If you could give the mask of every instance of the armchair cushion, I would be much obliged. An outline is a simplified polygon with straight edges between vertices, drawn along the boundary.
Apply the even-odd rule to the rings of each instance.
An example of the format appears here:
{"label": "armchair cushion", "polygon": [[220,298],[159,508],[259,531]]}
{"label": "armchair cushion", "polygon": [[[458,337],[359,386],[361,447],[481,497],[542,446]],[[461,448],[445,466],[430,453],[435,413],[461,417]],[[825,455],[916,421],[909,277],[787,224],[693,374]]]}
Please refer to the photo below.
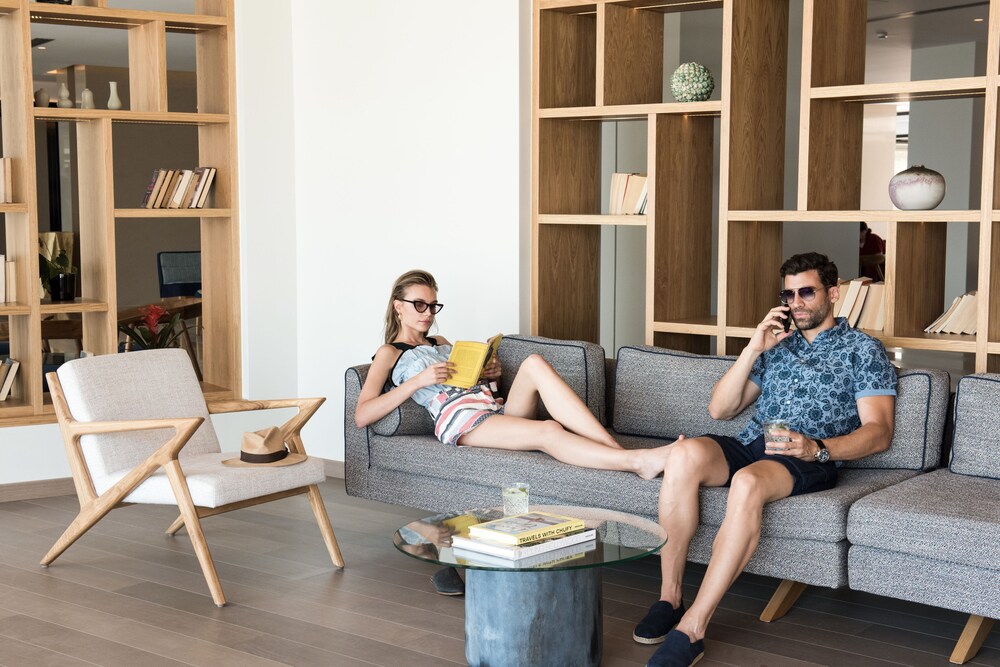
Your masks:
{"label": "armchair cushion", "polygon": [[1000,374],[977,374],[962,377],[958,384],[955,400],[953,446],[950,468],[953,473],[996,479],[1000,479],[1000,461],[996,455],[1000,438]]}
{"label": "armchair cushion", "polygon": [[[202,391],[186,351],[179,349],[161,349],[83,358],[63,364],[57,371],[72,416],[80,422],[203,417],[205,421],[181,451],[180,458],[220,451],[219,443],[210,419]],[[173,435],[171,428],[123,433],[87,435],[81,438],[81,445],[88,468],[94,478],[107,477],[119,471],[128,471],[142,462]]]}
{"label": "armchair cushion", "polygon": [[[320,458],[311,457],[298,464],[280,467],[268,467],[254,468],[224,466],[221,461],[234,456],[233,451],[198,454],[181,459],[181,465],[195,506],[212,508],[304,486],[321,483],[326,479],[324,464]],[[173,505],[178,504],[164,468],[160,468],[127,496],[123,502]],[[121,470],[101,477],[93,476],[97,494],[103,494],[131,470]]]}

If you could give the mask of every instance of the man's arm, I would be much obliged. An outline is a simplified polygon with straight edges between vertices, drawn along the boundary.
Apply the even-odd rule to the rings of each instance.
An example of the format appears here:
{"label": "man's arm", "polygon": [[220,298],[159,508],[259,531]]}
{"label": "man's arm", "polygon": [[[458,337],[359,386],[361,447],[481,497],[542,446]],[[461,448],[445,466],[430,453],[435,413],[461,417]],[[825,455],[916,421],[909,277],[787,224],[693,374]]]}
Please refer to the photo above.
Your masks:
{"label": "man's arm", "polygon": [[[830,453],[830,460],[855,460],[887,450],[891,442],[894,429],[894,416],[895,396],[887,395],[875,395],[857,399],[858,412],[862,425],[854,431],[846,435],[822,440]],[[815,461],[819,448],[814,439],[796,432],[789,432],[791,440],[782,454],[810,461]]]}

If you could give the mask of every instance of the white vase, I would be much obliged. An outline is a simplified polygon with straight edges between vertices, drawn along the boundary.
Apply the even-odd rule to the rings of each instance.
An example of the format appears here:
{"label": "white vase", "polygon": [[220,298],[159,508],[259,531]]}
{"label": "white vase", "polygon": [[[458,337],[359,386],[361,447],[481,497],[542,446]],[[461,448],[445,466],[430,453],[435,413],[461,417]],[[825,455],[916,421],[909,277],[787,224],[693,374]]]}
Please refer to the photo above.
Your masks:
{"label": "white vase", "polygon": [[122,103],[118,95],[117,82],[113,81],[109,81],[110,91],[110,96],[108,100],[107,107],[110,110],[118,110],[122,108]]}
{"label": "white vase", "polygon": [[49,107],[50,98],[48,92],[44,88],[40,88],[34,92],[34,106],[39,107]]}
{"label": "white vase", "polygon": [[889,182],[889,195],[892,202],[897,208],[904,210],[930,210],[936,208],[944,198],[946,193],[946,184],[943,175],[922,165],[917,165],[898,173]]}
{"label": "white vase", "polygon": [[81,94],[81,109],[95,109],[95,102],[93,92],[88,88],[84,88]]}
{"label": "white vase", "polygon": [[70,95],[69,89],[65,83],[61,83],[59,88],[58,95],[57,107],[62,108],[72,108],[74,105]]}

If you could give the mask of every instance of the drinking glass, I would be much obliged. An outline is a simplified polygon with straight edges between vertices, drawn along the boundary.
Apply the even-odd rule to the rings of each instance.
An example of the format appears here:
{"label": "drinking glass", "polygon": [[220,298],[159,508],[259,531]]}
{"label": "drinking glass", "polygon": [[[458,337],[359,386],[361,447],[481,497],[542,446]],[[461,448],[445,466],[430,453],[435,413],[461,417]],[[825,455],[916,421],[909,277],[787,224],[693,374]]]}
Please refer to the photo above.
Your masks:
{"label": "drinking glass", "polygon": [[529,505],[529,484],[516,482],[505,485],[502,490],[503,511],[505,516],[512,516],[527,513]]}
{"label": "drinking glass", "polygon": [[[784,435],[778,436],[773,434],[774,431],[788,431],[790,428],[789,422],[783,419],[767,420],[763,425],[765,444],[772,443],[786,443],[790,442],[790,436]],[[765,448],[770,449],[770,447]]]}

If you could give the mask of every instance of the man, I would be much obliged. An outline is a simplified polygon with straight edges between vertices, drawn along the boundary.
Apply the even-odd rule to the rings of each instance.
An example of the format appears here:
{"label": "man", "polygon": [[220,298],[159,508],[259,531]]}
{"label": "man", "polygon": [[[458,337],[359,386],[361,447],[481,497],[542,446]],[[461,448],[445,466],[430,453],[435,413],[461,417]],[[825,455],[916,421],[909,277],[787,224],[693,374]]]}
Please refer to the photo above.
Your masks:
{"label": "man", "polygon": [[884,240],[873,232],[863,220],[860,224],[859,251],[859,259],[860,275],[879,281],[884,281],[885,255],[886,245]]}
{"label": "man", "polygon": [[[825,256],[814,252],[792,256],[781,267],[783,305],[771,309],[731,368],[713,388],[709,411],[714,419],[733,419],[756,400],[756,416],[736,438],[714,435],[678,440],[664,472],[659,505],[660,520],[669,538],[661,553],[662,586],[660,599],[635,628],[634,640],[649,644],[664,642],[649,662],[649,666],[687,666],[702,658],[706,627],[723,596],[751,558],[759,542],[763,505],[793,495],[828,489],[836,484],[838,461],[858,459],[888,449],[893,433],[896,374],[880,342],[848,326],[844,318],[834,318],[832,308],[839,297],[837,267]],[[684,610],[681,587],[688,547],[697,527],[699,486],[730,486],[725,517],[714,542],[712,556],[699,591],[690,609]],[[789,441],[764,443],[762,423],[777,419],[787,420],[790,430],[771,433]],[[790,316],[797,327],[790,333],[784,332],[783,321]]]}

